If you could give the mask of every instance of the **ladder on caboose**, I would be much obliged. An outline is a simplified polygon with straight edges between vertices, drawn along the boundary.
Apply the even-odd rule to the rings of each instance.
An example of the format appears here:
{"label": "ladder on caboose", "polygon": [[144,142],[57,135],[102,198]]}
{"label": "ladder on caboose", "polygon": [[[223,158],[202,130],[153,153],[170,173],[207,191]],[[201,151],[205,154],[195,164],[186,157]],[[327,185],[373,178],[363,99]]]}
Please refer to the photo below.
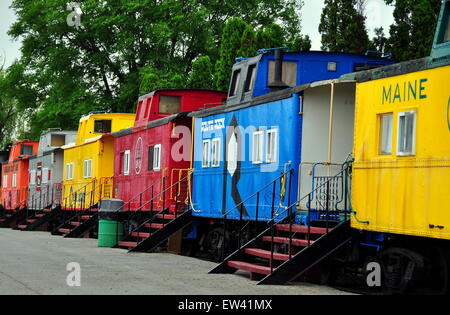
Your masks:
{"label": "ladder on caboose", "polygon": [[[239,270],[249,272],[251,280],[259,280],[258,284],[283,284],[297,279],[326,258],[335,253],[353,239],[353,232],[350,226],[350,213],[348,205],[349,188],[349,174],[350,164],[344,164],[342,171],[338,174],[330,177],[324,181],[306,196],[284,210],[279,216],[284,215],[283,219],[272,218],[268,223],[267,228],[254,238],[241,246],[235,251],[224,259],[220,264],[210,271],[211,274],[233,273]],[[330,189],[338,177],[343,179],[340,193],[342,198],[336,198],[336,190]],[[306,201],[307,209],[301,212],[305,215],[299,219],[297,207]],[[313,199],[315,195],[321,205],[321,209],[314,209]],[[323,217],[314,222],[310,219],[319,211]],[[341,217],[339,221],[335,220],[337,211]],[[319,189],[326,192],[317,197]],[[341,202],[342,209],[338,210]]]}

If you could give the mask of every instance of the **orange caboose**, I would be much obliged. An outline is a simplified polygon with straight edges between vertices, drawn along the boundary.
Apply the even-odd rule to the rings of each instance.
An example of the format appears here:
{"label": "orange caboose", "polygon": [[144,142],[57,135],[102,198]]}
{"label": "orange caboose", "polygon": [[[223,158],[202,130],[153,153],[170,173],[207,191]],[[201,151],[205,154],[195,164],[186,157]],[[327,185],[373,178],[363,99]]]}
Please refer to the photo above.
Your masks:
{"label": "orange caboose", "polygon": [[13,144],[10,153],[8,161],[2,164],[2,183],[1,202],[4,209],[9,210],[20,210],[27,207],[27,200],[29,176],[29,157],[37,153],[39,142],[26,140],[22,140]]}

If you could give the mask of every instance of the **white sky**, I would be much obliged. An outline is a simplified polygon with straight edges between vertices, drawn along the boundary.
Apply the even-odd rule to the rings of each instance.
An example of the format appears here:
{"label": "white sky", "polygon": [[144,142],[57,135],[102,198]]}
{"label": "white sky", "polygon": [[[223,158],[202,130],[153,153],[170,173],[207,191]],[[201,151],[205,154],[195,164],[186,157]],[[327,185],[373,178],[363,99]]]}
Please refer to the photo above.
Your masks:
{"label": "white sky", "polygon": [[[0,0],[0,67],[3,63],[3,59],[6,54],[6,66],[9,66],[15,59],[20,57],[20,42],[13,42],[7,34],[9,27],[15,20],[14,10],[8,9],[13,0]],[[307,34],[311,37],[313,50],[320,50],[321,44],[321,38],[318,30],[322,9],[324,4],[324,0],[304,0],[304,7],[302,11],[303,26],[302,33]],[[385,5],[383,0],[367,0],[367,6],[366,10],[367,22],[370,38],[373,38],[373,29],[380,26],[384,27],[386,34],[390,26],[393,22],[393,7],[389,7]]]}
{"label": "white sky", "polygon": [[[304,0],[304,6],[302,10],[302,33],[310,36],[312,41],[312,50],[320,50],[321,46],[321,37],[318,31],[322,11],[324,4],[324,0]],[[374,33],[373,30],[381,26],[383,27],[386,35],[388,35],[390,25],[394,23],[393,14],[393,7],[386,5],[383,0],[367,0],[366,11],[366,15],[367,19],[366,23],[369,33],[370,38],[374,37]]]}

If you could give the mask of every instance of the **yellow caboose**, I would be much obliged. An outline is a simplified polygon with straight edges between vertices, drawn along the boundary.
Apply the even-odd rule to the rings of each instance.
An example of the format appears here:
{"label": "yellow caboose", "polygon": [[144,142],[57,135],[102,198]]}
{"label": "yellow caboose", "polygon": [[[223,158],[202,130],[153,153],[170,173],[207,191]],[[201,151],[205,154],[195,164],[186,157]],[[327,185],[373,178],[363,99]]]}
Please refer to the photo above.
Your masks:
{"label": "yellow caboose", "polygon": [[63,194],[62,208],[68,210],[82,210],[87,209],[97,204],[101,200],[107,198],[112,198],[113,191],[112,178],[114,170],[114,140],[110,133],[134,126],[135,114],[114,114],[94,113],[83,117],[80,120],[76,142],[68,145],[64,147]]}
{"label": "yellow caboose", "polygon": [[403,66],[393,66],[391,70],[393,75],[357,84],[356,115],[354,146],[353,185],[352,189],[353,207],[357,212],[357,216],[352,223],[353,227],[366,230],[445,239],[450,239],[450,142],[450,59],[440,61],[432,60],[410,62],[410,66],[419,70],[410,73],[400,74]]}

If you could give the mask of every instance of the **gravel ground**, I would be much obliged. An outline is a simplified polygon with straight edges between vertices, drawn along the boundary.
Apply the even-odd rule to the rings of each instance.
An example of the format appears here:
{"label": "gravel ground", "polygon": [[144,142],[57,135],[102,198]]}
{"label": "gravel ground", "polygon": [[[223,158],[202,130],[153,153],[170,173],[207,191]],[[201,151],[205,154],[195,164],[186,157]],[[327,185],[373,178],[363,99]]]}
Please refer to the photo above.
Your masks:
{"label": "gravel ground", "polygon": [[[247,274],[243,273],[220,275],[209,275],[208,271],[214,267],[215,263],[172,254],[130,254],[122,249],[97,248],[97,240],[89,239],[67,239],[42,232],[24,232],[7,229],[0,229],[0,294],[30,294],[34,295],[69,294],[141,294],[220,295],[274,295],[283,294],[298,295],[347,294],[329,287],[310,284],[299,284],[283,286],[257,286],[255,282],[250,281]],[[69,287],[65,281],[70,272],[66,270],[67,264],[75,261],[81,265],[81,287]]]}

